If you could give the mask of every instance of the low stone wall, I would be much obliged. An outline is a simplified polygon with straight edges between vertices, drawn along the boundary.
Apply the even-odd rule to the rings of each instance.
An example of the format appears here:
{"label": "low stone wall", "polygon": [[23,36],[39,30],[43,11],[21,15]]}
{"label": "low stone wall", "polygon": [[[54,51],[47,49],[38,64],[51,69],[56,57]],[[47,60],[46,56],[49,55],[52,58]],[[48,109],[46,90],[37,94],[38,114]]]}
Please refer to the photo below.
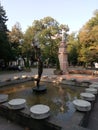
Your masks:
{"label": "low stone wall", "polygon": [[30,81],[35,79],[31,78],[33,79],[29,78],[25,78],[25,79],[11,80],[1,81],[0,83],[0,87],[3,87],[8,85],[12,85],[25,82]]}
{"label": "low stone wall", "polygon": [[60,84],[71,85],[71,86],[84,87],[88,87],[91,83],[92,82],[84,80],[82,81],[78,81],[75,79],[71,79],[67,80],[65,79],[61,81]]}
{"label": "low stone wall", "polygon": [[0,115],[14,122],[26,127],[30,129],[39,130],[60,130],[61,128],[61,127],[57,125],[50,122],[49,119],[40,119],[36,120],[38,119],[33,119],[30,115],[30,111],[28,107],[25,108],[20,110],[15,110],[11,109],[8,107],[8,103],[4,103],[0,105]]}
{"label": "low stone wall", "polygon": [[92,75],[94,71],[95,70],[69,70],[69,73],[72,74],[83,74]]}
{"label": "low stone wall", "polygon": [[[17,110],[13,110],[8,107],[8,103],[6,102],[2,104],[0,104],[0,115],[19,124],[27,127],[30,129],[39,130],[66,130],[64,129],[69,130],[84,130],[84,126],[85,128],[87,125],[87,124],[89,117],[91,111],[85,112],[81,112],[76,110],[76,111],[70,119],[63,124],[63,123],[58,121],[53,117],[50,115],[50,117],[46,119],[38,120],[31,118],[29,109],[27,106],[25,109]],[[1,86],[4,86],[13,84],[20,83],[32,80],[35,80],[32,78],[25,78],[27,79],[12,80],[0,83]],[[86,86],[86,87],[91,83],[87,81],[78,82],[77,80],[73,79],[68,80],[64,79],[64,83],[66,84],[70,83],[68,84],[75,85],[75,84],[77,85]],[[52,77],[52,79],[50,78],[51,83],[52,82],[54,82],[52,81],[56,79],[56,77]],[[94,106],[94,102],[92,102],[92,109]],[[50,79],[46,80],[46,82],[49,81],[49,80]],[[86,127],[85,129],[86,130]]]}
{"label": "low stone wall", "polygon": [[[90,111],[88,112],[82,112],[76,111],[70,119],[71,120],[64,122],[66,123],[59,122],[53,117],[50,115],[51,116],[45,119],[40,119],[42,120],[38,119],[39,120],[35,119],[34,119],[30,116],[30,112],[28,107],[25,108],[20,110],[13,110],[8,107],[8,103],[6,102],[7,103],[0,104],[0,115],[7,119],[12,121],[16,123],[21,125],[30,129],[39,130],[66,130],[64,129],[69,130],[84,130],[84,126],[85,127],[87,126],[88,118],[89,120]],[[73,129],[76,127],[78,129]]]}

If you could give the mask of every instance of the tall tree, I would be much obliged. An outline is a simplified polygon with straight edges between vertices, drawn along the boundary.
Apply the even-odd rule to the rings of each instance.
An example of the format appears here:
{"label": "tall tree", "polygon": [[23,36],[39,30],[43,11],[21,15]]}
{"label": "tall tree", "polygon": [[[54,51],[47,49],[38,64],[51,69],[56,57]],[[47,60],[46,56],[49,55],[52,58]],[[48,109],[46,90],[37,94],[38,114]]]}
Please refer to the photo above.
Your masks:
{"label": "tall tree", "polygon": [[23,34],[21,28],[21,26],[19,22],[17,22],[13,27],[12,25],[12,29],[13,30],[9,31],[8,36],[9,34],[9,39],[12,51],[13,55],[13,60],[15,60],[17,56],[17,59],[21,53],[22,42],[23,38]]}
{"label": "tall tree", "polygon": [[3,5],[2,7],[0,3],[0,60],[3,60],[6,64],[9,60],[11,55],[10,54],[10,48],[11,50],[8,38],[8,33],[7,35],[8,32],[6,24],[7,19],[8,21],[5,10],[3,9]]}
{"label": "tall tree", "polygon": [[82,62],[86,64],[91,63],[97,61],[98,63],[98,10],[96,10],[95,12],[94,10],[94,15],[81,29],[79,33],[79,41],[81,45],[80,47],[81,47],[79,58],[78,58],[80,62]]}
{"label": "tall tree", "polygon": [[68,51],[68,60],[70,65],[76,65],[78,61],[78,52],[79,46],[78,39],[76,33],[71,33],[68,37],[68,43],[67,41],[68,45],[67,49]]}
{"label": "tall tree", "polygon": [[40,20],[35,20],[32,25],[32,26],[28,28],[24,36],[24,38],[27,45],[28,42],[29,46],[33,40],[34,43],[37,38],[39,41],[40,46],[43,53],[43,60],[47,59],[48,58],[49,58],[49,62],[53,63],[54,64],[56,63],[58,56],[58,46],[60,42],[61,39],[62,38],[57,36],[61,33],[62,26],[63,27],[67,26],[65,25],[61,25],[54,19],[50,17],[46,17]]}

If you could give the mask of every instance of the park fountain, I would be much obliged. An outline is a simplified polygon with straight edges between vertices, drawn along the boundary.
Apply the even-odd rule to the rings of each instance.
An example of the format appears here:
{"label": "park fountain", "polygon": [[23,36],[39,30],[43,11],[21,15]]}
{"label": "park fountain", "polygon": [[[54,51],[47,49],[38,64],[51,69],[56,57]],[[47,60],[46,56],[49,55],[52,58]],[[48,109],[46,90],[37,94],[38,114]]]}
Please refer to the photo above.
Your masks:
{"label": "park fountain", "polygon": [[[32,45],[34,49],[35,53],[35,57],[34,61],[38,61],[38,74],[36,79],[35,77],[33,82],[31,79],[31,81],[19,84],[14,85],[10,85],[4,88],[3,87],[0,89],[0,93],[4,94],[3,97],[7,99],[5,100],[4,100],[3,104],[0,105],[0,115],[4,116],[8,119],[12,120],[29,128],[29,129],[40,130],[60,130],[67,129],[67,127],[71,127],[73,123],[77,125],[81,122],[82,122],[84,117],[85,117],[83,113],[81,113],[77,112],[76,117],[74,114],[76,111],[75,107],[80,111],[90,111],[91,109],[91,104],[87,101],[78,99],[80,95],[80,92],[82,97],[82,98],[86,98],[91,100],[91,95],[94,101],[95,97],[96,96],[89,94],[85,96],[85,93],[82,93],[84,89],[83,87],[77,87],[72,85],[62,85],[59,83],[61,79],[51,83],[45,82],[46,86],[42,84],[44,82],[40,82],[43,70],[43,63],[41,55],[41,51],[37,40],[34,42],[32,42]],[[63,35],[62,37],[62,41],[60,45],[59,52],[60,65],[63,72],[63,74],[67,74],[68,72],[67,53],[65,51],[66,46],[65,45],[65,40]],[[25,78],[26,80],[25,76],[22,76],[23,80]],[[51,78],[55,79],[58,77],[53,77]],[[63,63],[61,60],[63,57]],[[33,84],[35,80],[36,84]],[[88,89],[86,89],[86,92],[88,92]],[[85,105],[87,109],[84,108]],[[65,33],[63,29],[63,33]],[[91,92],[91,88],[89,91]],[[17,79],[17,77],[14,78]],[[94,93],[97,94],[97,93],[98,92]],[[74,81],[73,79],[72,82]],[[47,89],[47,94],[46,92]],[[41,93],[44,92],[46,93]],[[8,102],[6,101],[9,100]]]}
{"label": "park fountain", "polygon": [[[23,83],[20,84],[10,85],[1,89],[0,88],[0,93],[4,94],[9,95],[8,100],[8,102],[3,103],[0,107],[0,115],[4,114],[2,115],[12,120],[17,121],[21,124],[24,122],[24,125],[26,125],[29,127],[35,127],[33,126],[34,125],[30,126],[32,123],[29,125],[29,120],[32,120],[32,122],[35,122],[36,120],[37,124],[33,124],[37,127],[38,126],[39,128],[39,121],[41,122],[43,121],[50,130],[52,130],[52,128],[55,130],[57,130],[59,127],[60,125],[62,128],[62,123],[68,122],[74,114],[75,112],[76,111],[72,102],[75,99],[79,97],[79,95],[83,90],[83,88],[72,86],[66,85],[62,85],[55,82],[56,83],[45,82],[45,83],[47,87],[47,92],[43,93],[34,93],[36,92],[32,91],[32,87],[35,88],[35,86],[34,81],[31,81]],[[43,84],[43,82],[40,82],[40,84]],[[20,117],[17,117],[17,113],[18,115]],[[34,129],[37,130],[37,128]],[[28,116],[28,121],[27,119]]]}
{"label": "park fountain", "polygon": [[[74,84],[62,84],[62,78],[56,76],[50,77],[46,75],[47,76],[41,76],[45,79],[41,81],[40,80],[40,85],[39,87],[43,85],[43,81],[47,87],[47,92],[43,93],[37,92],[39,93],[36,93],[31,89],[37,87],[33,80],[32,79],[27,82],[18,84],[8,85],[6,87],[2,87],[0,88],[0,92],[3,96],[3,104],[1,101],[0,110],[0,115],[2,115],[7,118],[7,119],[12,120],[31,129],[39,130],[43,130],[47,129],[52,130],[57,130],[62,128],[64,129],[69,126],[70,127],[72,126],[67,123],[71,122],[75,124],[79,124],[79,123],[84,121],[85,115],[86,113],[88,117],[88,111],[90,111],[92,106],[94,106],[90,104],[93,103],[95,99],[97,94],[97,90],[93,88],[92,89],[93,83],[90,87],[89,92],[88,90],[87,92],[88,88],[82,87],[78,87]],[[66,82],[68,80],[64,79],[64,83]],[[27,80],[27,78],[19,80]],[[85,92],[83,94],[83,91],[87,91]],[[85,114],[80,112],[85,112]],[[94,84],[95,86],[98,83]],[[79,97],[81,98],[83,99],[79,99]],[[52,81],[56,80],[55,81],[55,82]],[[78,111],[75,110],[77,109]]]}

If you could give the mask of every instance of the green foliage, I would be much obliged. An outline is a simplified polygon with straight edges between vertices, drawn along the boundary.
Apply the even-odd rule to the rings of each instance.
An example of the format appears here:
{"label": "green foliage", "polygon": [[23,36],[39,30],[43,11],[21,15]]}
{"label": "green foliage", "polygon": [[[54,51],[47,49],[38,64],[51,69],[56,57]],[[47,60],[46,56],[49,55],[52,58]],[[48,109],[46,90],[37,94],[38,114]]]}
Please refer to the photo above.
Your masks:
{"label": "green foliage", "polygon": [[2,60],[6,63],[5,64],[9,61],[11,55],[9,54],[11,54],[11,50],[8,38],[8,33],[7,35],[8,32],[6,24],[5,24],[7,20],[7,18],[5,10],[3,9],[3,5],[2,7],[0,3],[0,60]]}
{"label": "green foliage", "polygon": [[79,42],[78,44],[78,39],[75,33],[73,33],[69,35],[68,40],[68,48],[67,46],[68,52],[68,60],[70,65],[76,65],[78,61],[78,48]]}
{"label": "green foliage", "polygon": [[[62,25],[63,26],[59,25],[59,24],[56,20],[50,17],[46,17],[40,20],[35,20],[32,25],[33,26],[29,27],[24,35],[25,43],[27,46],[31,44],[33,41],[34,43],[36,39],[38,40],[43,54],[43,58],[44,62],[48,57],[49,59],[49,64],[54,65],[57,63],[58,55],[58,46],[60,42],[61,38],[57,38],[56,35],[59,34],[62,26],[68,28],[68,26]],[[30,48],[31,51],[29,52],[33,52],[32,49],[34,48]],[[54,39],[52,38],[53,36],[54,38]],[[25,50],[26,52],[26,47]]]}
{"label": "green foliage", "polygon": [[81,61],[86,64],[87,63],[91,63],[97,61],[98,63],[98,57],[97,59],[98,55],[98,12],[97,10],[94,14],[94,15],[83,27],[80,31],[79,34],[79,38],[80,48],[81,46],[79,55],[78,59],[80,63]]}
{"label": "green foliage", "polygon": [[[29,65],[29,60],[34,59],[34,51],[32,46],[31,45],[33,41],[34,43],[37,39],[39,41],[40,47],[42,51],[43,58],[43,62],[44,61],[49,58],[49,64],[51,64],[53,66],[57,65],[56,66],[59,70],[58,50],[59,45],[61,40],[61,36],[57,35],[61,33],[62,28],[65,28],[66,32],[70,30],[69,29],[68,25],[59,24],[54,18],[50,17],[46,17],[42,19],[38,20],[34,20],[31,27],[30,25],[24,34],[23,34],[19,23],[17,23],[13,26],[11,31],[9,31],[7,30],[6,21],[8,20],[6,14],[5,10],[3,8],[0,3],[0,60],[2,60],[2,59],[6,62],[13,60],[14,60],[21,55],[23,58],[25,62],[26,67],[30,66]],[[88,21],[80,30],[77,36],[77,33],[67,34],[67,41],[68,47],[67,45],[68,56],[68,60],[70,65],[75,65],[80,63],[84,64],[88,64],[94,62],[98,62],[98,10],[95,10],[94,12],[94,16],[90,19]],[[23,41],[19,41],[22,40],[23,38]]]}
{"label": "green foliage", "polygon": [[19,44],[19,41],[23,38],[23,34],[21,30],[21,27],[18,21],[13,27],[12,25],[12,29],[9,33],[9,39],[11,43],[13,46],[18,46],[15,44]]}
{"label": "green foliage", "polygon": [[13,55],[12,60],[16,60],[16,56],[18,59],[19,55],[23,54],[22,53],[21,51],[22,51],[21,47],[22,49],[23,40],[22,42],[23,36],[23,34],[21,30],[20,24],[17,22],[12,28],[12,30],[8,32],[9,39],[11,48],[12,49],[12,53]]}

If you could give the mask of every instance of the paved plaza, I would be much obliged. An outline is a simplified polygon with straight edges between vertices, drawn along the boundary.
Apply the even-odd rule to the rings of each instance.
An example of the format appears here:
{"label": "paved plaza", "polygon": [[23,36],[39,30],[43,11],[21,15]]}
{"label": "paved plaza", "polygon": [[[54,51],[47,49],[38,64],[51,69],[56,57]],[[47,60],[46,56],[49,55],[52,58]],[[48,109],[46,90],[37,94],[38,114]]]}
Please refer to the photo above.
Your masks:
{"label": "paved plaza", "polygon": [[[88,127],[86,127],[90,130],[98,130],[98,97],[97,97],[94,107],[91,112],[88,124]],[[4,118],[0,117],[0,130],[29,130],[28,128],[24,128],[20,126],[19,125],[12,122]],[[61,76],[66,78],[67,79],[77,78],[76,79],[81,81],[84,80],[88,80],[92,82],[96,81],[96,82],[98,81],[98,77],[96,76],[89,75],[79,74],[68,74],[66,75],[61,75]],[[28,75],[32,76],[36,74],[37,74],[37,69],[32,69],[32,71],[30,72],[26,72],[20,71],[22,72],[17,72],[9,74],[5,73],[4,74],[0,74],[0,81],[4,80],[8,78],[13,78],[13,76],[17,76]],[[51,68],[47,69],[45,68],[43,72],[43,75],[47,75],[51,76],[54,75],[53,71],[55,70],[53,69],[49,69]],[[77,130],[79,129],[74,129]]]}

